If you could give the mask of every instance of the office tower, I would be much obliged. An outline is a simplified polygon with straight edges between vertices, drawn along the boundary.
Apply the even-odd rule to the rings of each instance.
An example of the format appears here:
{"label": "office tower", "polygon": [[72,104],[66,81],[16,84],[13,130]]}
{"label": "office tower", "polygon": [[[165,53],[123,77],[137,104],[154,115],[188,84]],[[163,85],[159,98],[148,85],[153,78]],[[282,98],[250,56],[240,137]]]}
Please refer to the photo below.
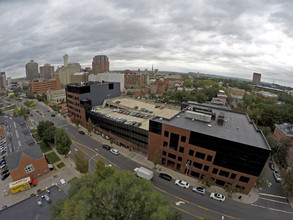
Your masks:
{"label": "office tower", "polygon": [[261,74],[259,73],[253,73],[253,78],[252,82],[255,84],[260,85],[261,83]]}
{"label": "office tower", "polygon": [[44,66],[41,66],[40,69],[40,78],[49,79],[53,78],[54,76],[54,66],[52,66],[49,64],[44,64]]}
{"label": "office tower", "polygon": [[0,88],[3,87],[5,88],[7,85],[6,76],[5,72],[1,72],[0,75]]}
{"label": "office tower", "polygon": [[36,78],[39,78],[38,73],[38,63],[36,62],[33,61],[35,60],[31,60],[30,62],[26,64],[25,69],[26,67],[26,79],[28,80],[32,80]]}
{"label": "office tower", "polygon": [[95,74],[100,73],[109,72],[109,61],[107,56],[103,55],[98,55],[93,58],[92,67],[92,72]]}

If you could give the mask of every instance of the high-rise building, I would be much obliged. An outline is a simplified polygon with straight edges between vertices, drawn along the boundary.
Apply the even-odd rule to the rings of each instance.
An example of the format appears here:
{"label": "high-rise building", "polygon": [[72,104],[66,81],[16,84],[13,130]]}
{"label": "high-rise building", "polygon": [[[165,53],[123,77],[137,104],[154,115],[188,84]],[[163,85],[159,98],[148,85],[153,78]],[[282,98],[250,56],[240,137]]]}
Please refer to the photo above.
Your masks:
{"label": "high-rise building", "polygon": [[7,85],[6,76],[5,72],[1,72],[0,75],[0,88],[3,87],[5,88]]}
{"label": "high-rise building", "polygon": [[26,79],[28,80],[32,80],[36,78],[39,78],[38,71],[38,63],[36,62],[33,61],[35,60],[31,60],[30,62],[26,64],[25,69],[26,67]]}
{"label": "high-rise building", "polygon": [[103,55],[98,55],[93,58],[92,67],[92,72],[95,74],[100,73],[109,72],[109,61],[107,56]]}
{"label": "high-rise building", "polygon": [[49,79],[53,78],[54,76],[54,66],[52,66],[49,64],[44,64],[44,66],[41,66],[40,69],[40,78]]}
{"label": "high-rise building", "polygon": [[34,80],[30,83],[31,93],[34,94],[41,94],[45,93],[49,90],[53,91],[58,90],[62,89],[61,88],[60,80],[58,79],[42,80],[44,79],[36,79],[38,80]]}
{"label": "high-rise building", "polygon": [[253,73],[253,78],[252,82],[255,84],[260,85],[261,83],[261,74],[259,73]]}

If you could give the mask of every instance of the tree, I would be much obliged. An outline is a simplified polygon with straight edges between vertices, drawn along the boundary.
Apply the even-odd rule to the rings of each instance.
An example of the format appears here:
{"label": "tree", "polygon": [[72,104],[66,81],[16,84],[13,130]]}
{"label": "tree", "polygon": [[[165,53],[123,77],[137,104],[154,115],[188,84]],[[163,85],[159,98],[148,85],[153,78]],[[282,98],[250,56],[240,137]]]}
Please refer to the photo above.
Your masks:
{"label": "tree", "polygon": [[214,186],[214,179],[211,178],[211,177],[204,175],[202,179],[199,181],[208,188],[212,186],[213,184]]}
{"label": "tree", "polygon": [[279,142],[277,150],[275,154],[275,158],[278,163],[280,164],[284,162],[285,160],[286,162],[287,153],[288,155],[288,150],[291,145],[291,141],[285,138],[282,138]]}
{"label": "tree", "polygon": [[263,188],[268,187],[269,183],[267,179],[265,178],[266,174],[265,173],[265,169],[263,169],[263,170],[258,178],[256,182],[256,187],[260,189],[261,188]]}
{"label": "tree", "polygon": [[81,173],[83,173],[83,174],[88,172],[89,165],[89,161],[85,158],[83,153],[80,150],[79,152],[75,152],[74,154],[76,169],[77,170]]}
{"label": "tree", "polygon": [[67,155],[70,150],[70,147],[72,143],[71,139],[70,139],[65,130],[61,128],[57,128],[56,130],[55,139],[55,145],[58,153],[62,155]]}
{"label": "tree", "polygon": [[235,187],[235,185],[230,184],[226,184],[224,188],[226,192],[227,192],[229,197],[231,198],[233,194],[240,191],[239,189]]}
{"label": "tree", "polygon": [[280,172],[280,173],[282,177],[282,182],[284,191],[287,196],[293,196],[293,167],[291,167],[286,170],[282,169]]}
{"label": "tree", "polygon": [[24,107],[20,107],[22,108],[15,108],[14,111],[14,115],[17,116],[23,116],[25,120],[27,119],[30,113],[30,110]]}
{"label": "tree", "polygon": [[158,165],[160,155],[159,154],[158,149],[156,152],[155,150],[153,162],[156,169],[156,167],[157,163]]}
{"label": "tree", "polygon": [[37,127],[37,132],[38,136],[40,136],[43,140],[43,136],[46,130],[47,129],[52,126],[54,126],[54,123],[50,121],[40,121]]}
{"label": "tree", "polygon": [[91,135],[91,133],[93,130],[93,124],[90,118],[88,120],[88,127],[87,125],[88,134]]}
{"label": "tree", "polygon": [[47,143],[54,143],[55,133],[56,135],[56,127],[54,125],[50,125],[52,126],[47,127],[42,136],[42,140]]}
{"label": "tree", "polygon": [[80,123],[80,120],[76,118],[74,118],[73,120],[72,118],[72,123],[75,123],[76,127],[78,127]]}
{"label": "tree", "polygon": [[107,179],[105,178],[113,174],[115,170],[113,169],[115,168],[110,167],[106,167],[104,162],[103,159],[99,158],[96,163],[95,172],[95,174],[102,178],[103,179]]}
{"label": "tree", "polygon": [[71,186],[68,192],[66,199],[59,202],[50,210],[50,215],[51,219],[106,219],[110,220],[119,219],[130,219],[151,220],[156,219],[165,220],[173,220],[182,219],[181,215],[177,212],[170,210],[170,205],[167,198],[152,189],[152,185],[148,180],[137,178],[132,172],[126,171],[116,171],[105,179],[95,174],[88,174],[76,180],[72,181]]}

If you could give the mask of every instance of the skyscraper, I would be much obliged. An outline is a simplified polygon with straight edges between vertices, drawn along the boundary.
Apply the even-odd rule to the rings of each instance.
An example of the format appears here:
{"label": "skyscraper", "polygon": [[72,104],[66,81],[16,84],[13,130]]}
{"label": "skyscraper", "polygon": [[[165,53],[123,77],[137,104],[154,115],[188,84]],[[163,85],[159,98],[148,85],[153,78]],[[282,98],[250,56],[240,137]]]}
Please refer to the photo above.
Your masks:
{"label": "skyscraper", "polygon": [[109,72],[109,61],[107,56],[103,55],[98,55],[93,58],[92,66],[92,70],[94,74],[100,73]]}
{"label": "skyscraper", "polygon": [[1,72],[0,75],[0,88],[3,87],[5,88],[7,85],[6,76],[5,72]]}
{"label": "skyscraper", "polygon": [[258,85],[262,84],[261,83],[261,74],[259,73],[253,73],[253,78],[252,82]]}
{"label": "skyscraper", "polygon": [[36,62],[33,61],[35,60],[32,60],[28,63],[27,63],[25,67],[26,67],[26,79],[28,80],[32,80],[36,78],[39,78],[38,71],[38,63]]}
{"label": "skyscraper", "polygon": [[40,69],[40,78],[49,79],[51,79],[54,75],[54,66],[52,66],[49,64],[44,64],[44,66],[41,66]]}

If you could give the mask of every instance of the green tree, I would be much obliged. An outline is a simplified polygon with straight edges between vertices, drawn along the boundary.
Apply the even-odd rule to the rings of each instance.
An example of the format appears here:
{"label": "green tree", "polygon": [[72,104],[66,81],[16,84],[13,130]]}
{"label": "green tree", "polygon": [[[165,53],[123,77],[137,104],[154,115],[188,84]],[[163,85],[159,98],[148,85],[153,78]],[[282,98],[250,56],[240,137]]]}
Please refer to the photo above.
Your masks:
{"label": "green tree", "polygon": [[240,190],[239,189],[235,187],[235,185],[230,184],[226,184],[224,188],[227,193],[228,193],[228,197],[230,197],[231,198],[234,193],[240,192]]}
{"label": "green tree", "polygon": [[73,123],[77,126],[75,127],[79,127],[80,121],[79,119],[75,118],[73,120],[72,118],[72,123]]}
{"label": "green tree", "polygon": [[89,165],[89,161],[85,158],[84,154],[80,151],[79,152],[75,152],[74,155],[75,160],[76,170],[80,171],[79,172],[84,174],[88,172]]}
{"label": "green tree", "polygon": [[214,186],[214,179],[211,178],[211,177],[204,175],[204,177],[199,181],[208,188],[212,186],[213,184]]}
{"label": "green tree", "polygon": [[70,150],[70,147],[72,143],[71,139],[70,139],[65,130],[61,128],[57,128],[56,130],[55,139],[55,145],[58,153],[62,155],[67,155]]}
{"label": "green tree", "polygon": [[133,96],[133,92],[131,91],[127,91],[126,96]]}
{"label": "green tree", "polygon": [[95,174],[103,179],[105,179],[109,176],[113,174],[115,170],[113,169],[115,168],[110,167],[106,167],[104,162],[103,159],[99,158],[96,163],[95,172]]}
{"label": "green tree", "polygon": [[181,215],[177,212],[170,210],[170,205],[166,197],[154,191],[150,182],[136,177],[132,172],[126,171],[117,171],[105,179],[104,179],[94,174],[88,174],[76,180],[72,181],[68,194],[65,200],[57,203],[50,211],[50,215],[51,219],[106,219],[110,220],[121,219],[160,220],[173,220],[182,219]]}
{"label": "green tree", "polygon": [[54,143],[55,136],[56,132],[56,127],[54,125],[50,125],[52,126],[47,127],[42,136],[42,140],[47,143]]}
{"label": "green tree", "polygon": [[24,107],[19,107],[21,108],[15,108],[14,111],[14,115],[17,116],[23,116],[25,120],[27,119],[30,113],[30,110]]}
{"label": "green tree", "polygon": [[50,121],[40,121],[37,127],[37,132],[38,136],[40,136],[43,140],[43,136],[46,130],[47,129],[52,126],[54,126],[54,123]]}
{"label": "green tree", "polygon": [[284,191],[287,196],[293,196],[293,167],[291,167],[285,170],[283,168],[280,172],[280,173],[282,177],[282,183]]}
{"label": "green tree", "polygon": [[157,164],[158,164],[160,155],[159,156],[159,151],[157,150],[156,152],[155,150],[153,162],[154,164],[155,169]]}
{"label": "green tree", "polygon": [[264,168],[263,170],[258,178],[256,182],[256,187],[260,189],[260,188],[264,188],[268,187],[269,183],[265,176],[266,176],[266,173]]}
{"label": "green tree", "polygon": [[89,135],[91,135],[91,134],[93,130],[93,124],[90,118],[88,119],[87,130]]}
{"label": "green tree", "polygon": [[280,164],[284,162],[285,160],[286,162],[287,153],[288,155],[288,150],[291,145],[291,141],[285,138],[282,138],[279,142],[277,148],[277,152],[276,150],[275,157],[276,161]]}

